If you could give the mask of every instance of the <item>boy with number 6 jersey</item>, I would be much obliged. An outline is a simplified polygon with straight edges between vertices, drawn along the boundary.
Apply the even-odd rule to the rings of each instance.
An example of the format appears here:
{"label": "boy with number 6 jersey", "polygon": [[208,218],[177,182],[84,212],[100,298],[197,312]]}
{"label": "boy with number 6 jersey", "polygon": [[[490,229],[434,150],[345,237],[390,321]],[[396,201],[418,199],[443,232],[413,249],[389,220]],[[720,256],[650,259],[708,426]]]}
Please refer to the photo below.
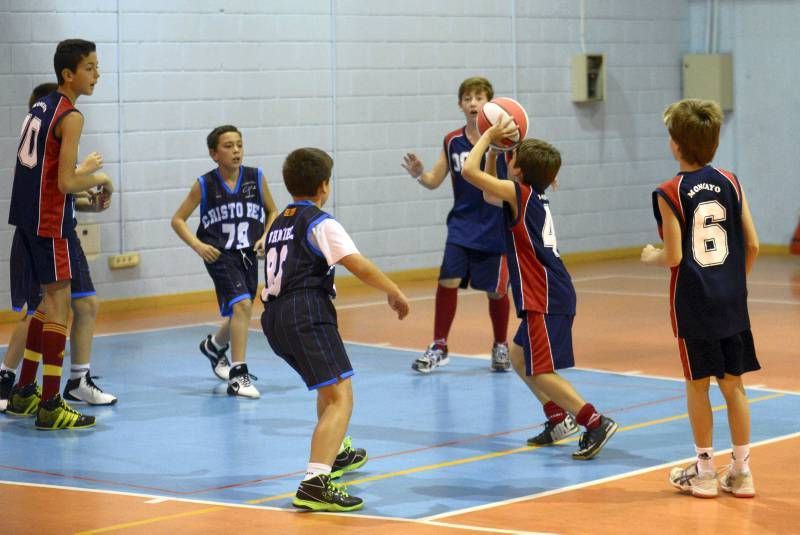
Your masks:
{"label": "boy with number 6 jersey", "polygon": [[748,315],[746,277],[753,265],[759,250],[758,238],[745,196],[735,174],[709,165],[717,148],[724,113],[716,102],[694,99],[686,99],[672,104],[664,111],[664,121],[669,133],[671,151],[679,166],[679,174],[659,186],[653,193],[653,210],[664,245],[660,250],[648,244],[642,251],[641,260],[647,264],[671,268],[670,297],[671,319],[674,334],[677,338],[686,384],[688,412],[695,443],[696,461],[686,468],[674,467],[668,477],[672,485],[697,497],[710,498],[718,495],[717,473],[714,466],[712,436],[713,419],[709,396],[710,377],[715,376],[726,402],[733,452],[733,462],[723,473],[718,486],[738,497],[754,497],[755,491],[749,465],[750,420],[749,407],[741,375],[759,369]]}
{"label": "boy with number 6 jersey", "polygon": [[[262,253],[264,248],[265,230],[277,211],[261,168],[242,166],[244,152],[241,134],[235,126],[224,125],[216,128],[206,137],[209,155],[219,166],[199,177],[172,218],[172,227],[179,237],[204,260],[206,268],[214,283],[221,316],[228,318],[214,336],[208,335],[200,344],[201,351],[210,360],[213,372],[221,379],[228,381],[227,394],[257,399],[261,395],[253,384],[245,361],[248,331],[253,301],[257,290],[258,278],[257,254]],[[200,205],[200,222],[195,236],[189,229],[185,221]],[[226,352],[230,345],[233,362],[229,363]]]}

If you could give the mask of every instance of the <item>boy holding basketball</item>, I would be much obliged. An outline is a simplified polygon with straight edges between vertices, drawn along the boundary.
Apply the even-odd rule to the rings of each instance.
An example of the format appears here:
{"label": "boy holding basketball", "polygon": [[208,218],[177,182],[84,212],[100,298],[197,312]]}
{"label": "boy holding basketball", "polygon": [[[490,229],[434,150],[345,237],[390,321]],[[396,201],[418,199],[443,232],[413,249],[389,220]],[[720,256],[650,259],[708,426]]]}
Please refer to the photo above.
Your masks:
{"label": "boy holding basketball", "polygon": [[[172,218],[172,227],[179,237],[202,258],[215,287],[220,313],[226,320],[215,335],[209,335],[200,343],[200,350],[209,360],[213,371],[217,377],[228,382],[227,394],[254,399],[261,395],[253,383],[246,362],[246,348],[253,301],[257,290],[258,278],[258,265],[257,254],[263,250],[268,224],[276,216],[277,210],[269,190],[266,178],[261,169],[242,165],[244,154],[242,135],[234,125],[224,125],[213,129],[206,138],[210,157],[219,165],[196,180],[189,193]],[[186,220],[200,205],[200,221],[195,235],[188,227]],[[226,352],[230,346],[233,362],[229,363]]]}
{"label": "boy holding basketball", "polygon": [[686,468],[672,468],[669,479],[672,485],[697,497],[710,498],[718,495],[717,473],[714,466],[712,436],[713,418],[708,394],[711,375],[715,377],[725,399],[733,448],[731,465],[726,468],[718,485],[737,497],[754,497],[755,491],[749,465],[750,420],[749,407],[741,375],[760,368],[756,355],[748,315],[746,277],[753,265],[759,250],[758,236],[743,191],[735,174],[709,165],[716,151],[723,115],[718,103],[686,98],[667,107],[664,113],[664,121],[669,132],[671,152],[679,165],[678,175],[660,185],[653,193],[653,210],[664,245],[660,250],[648,244],[642,251],[641,260],[647,264],[671,268],[670,301],[673,332],[677,338],[686,384],[688,412],[695,443],[696,461]]}
{"label": "boy holding basketball", "polygon": [[559,375],[556,370],[574,366],[571,329],[576,309],[576,295],[571,279],[558,253],[552,217],[545,191],[555,180],[561,164],[560,153],[551,145],[541,140],[525,139],[513,150],[508,166],[512,180],[500,180],[480,169],[481,160],[489,146],[514,134],[518,126],[507,116],[497,124],[487,129],[477,142],[464,163],[462,172],[465,179],[484,192],[487,201],[501,203],[506,225],[505,239],[511,282],[517,314],[521,321],[510,351],[511,363],[518,375],[545,406],[550,403],[573,414],[577,423],[586,429],[579,441],[579,448],[572,455],[574,459],[587,460],[595,457],[619,427],[613,420],[597,412],[592,404],[586,402],[566,379]]}
{"label": "boy holding basketball", "polygon": [[[447,134],[438,159],[430,170],[425,171],[423,164],[415,154],[407,153],[401,166],[424,187],[431,190],[439,187],[449,172],[452,181],[454,198],[453,207],[447,217],[447,236],[436,294],[433,340],[423,354],[412,363],[412,368],[420,373],[429,373],[434,369],[449,363],[447,338],[454,319],[457,305],[458,289],[469,286],[487,293],[494,338],[491,354],[491,369],[495,371],[507,371],[510,367],[508,356],[507,335],[509,311],[509,301],[507,296],[508,272],[503,254],[502,210],[484,203],[480,191],[464,180],[461,174],[463,163],[479,136],[476,124],[478,114],[485,103],[493,98],[493,87],[487,79],[480,77],[471,77],[462,82],[458,90],[459,106],[466,119],[466,125]],[[506,177],[506,162],[501,158],[497,163],[497,176]]]}
{"label": "boy holding basketball", "polygon": [[389,305],[402,320],[409,311],[408,301],[396,284],[360,253],[342,225],[321,209],[328,199],[333,161],[324,151],[314,148],[302,148],[289,153],[283,165],[284,182],[293,200],[275,220],[269,230],[265,264],[266,286],[261,296],[266,305],[261,320],[263,330],[272,349],[299,374],[309,390],[317,390],[317,423],[311,439],[311,451],[305,476],[292,502],[295,507],[317,511],[343,512],[361,509],[364,501],[349,494],[331,480],[363,465],[368,460],[365,450],[352,448],[349,437],[345,438],[353,406],[351,377],[354,373],[339,333],[333,300],[335,296],[334,277],[335,265],[340,264],[365,283],[386,293]]}

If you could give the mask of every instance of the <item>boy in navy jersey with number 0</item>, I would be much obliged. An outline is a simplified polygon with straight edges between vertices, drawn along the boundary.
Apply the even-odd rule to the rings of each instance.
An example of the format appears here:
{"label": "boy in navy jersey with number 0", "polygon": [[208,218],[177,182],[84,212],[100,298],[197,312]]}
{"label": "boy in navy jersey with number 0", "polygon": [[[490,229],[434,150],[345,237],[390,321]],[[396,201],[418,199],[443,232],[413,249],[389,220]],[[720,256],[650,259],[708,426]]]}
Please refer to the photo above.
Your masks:
{"label": "boy in navy jersey with number 0", "polygon": [[351,378],[354,372],[338,331],[336,311],[333,302],[335,295],[334,276],[335,264],[341,264],[363,282],[386,293],[389,305],[402,320],[409,311],[408,301],[396,284],[360,253],[341,224],[321,209],[328,199],[333,161],[324,151],[314,148],[300,148],[289,154],[283,166],[284,181],[293,200],[274,221],[268,232],[265,266],[266,286],[261,296],[266,305],[261,320],[263,330],[272,349],[299,374],[309,390],[317,390],[317,424],[312,435],[309,461],[304,479],[300,484],[292,503],[296,507],[316,511],[353,511],[363,507],[362,499],[350,495],[332,480],[367,463],[367,455],[364,449],[352,447],[349,437],[345,437],[353,406]]}
{"label": "boy in navy jersey with number 0", "polygon": [[[618,427],[613,420],[597,412],[592,404],[586,402],[557,370],[574,366],[571,329],[576,311],[576,295],[571,279],[558,253],[553,221],[545,191],[555,180],[561,164],[560,153],[551,145],[541,140],[525,139],[513,151],[508,166],[513,181],[498,179],[480,168],[481,159],[492,141],[497,141],[514,133],[517,127],[508,115],[503,121],[487,130],[480,138],[464,163],[462,172],[465,179],[483,191],[487,202],[502,203],[506,226],[505,237],[511,283],[517,314],[521,321],[510,352],[511,365],[531,391],[545,406],[546,414],[549,406],[559,410],[562,423],[567,422],[564,409],[573,415],[575,420],[586,429],[579,441],[579,447],[572,455],[574,459],[587,460],[597,455]],[[546,429],[541,435],[527,441],[531,445],[547,444],[564,436]],[[548,424],[554,422],[548,413]]]}
{"label": "boy in navy jersey with number 0", "polygon": [[[209,360],[213,371],[220,379],[228,381],[228,395],[257,398],[261,395],[253,384],[245,361],[247,340],[253,300],[257,291],[258,277],[258,265],[257,254],[263,251],[266,227],[278,212],[261,169],[242,165],[244,152],[241,134],[235,126],[224,125],[214,129],[207,137],[208,154],[219,166],[198,178],[185,199],[172,218],[172,227],[182,240],[204,260],[206,268],[214,283],[221,316],[228,318],[214,335],[209,335],[200,343],[200,349]],[[200,205],[200,222],[195,236],[188,227],[186,220]],[[229,363],[226,352],[230,345],[233,361]]]}
{"label": "boy in navy jersey with number 0", "polygon": [[[447,236],[436,294],[433,341],[423,354],[412,363],[412,368],[422,374],[449,363],[447,339],[456,311],[458,288],[472,287],[487,293],[494,338],[491,354],[491,369],[495,371],[507,371],[510,367],[508,356],[507,333],[509,314],[509,302],[507,294],[508,272],[504,256],[502,212],[499,208],[484,203],[480,191],[461,177],[463,163],[479,136],[476,124],[477,116],[483,105],[493,98],[493,88],[489,80],[482,77],[474,77],[463,80],[458,91],[459,105],[466,119],[466,125],[446,135],[438,160],[429,171],[425,171],[423,164],[415,154],[406,154],[402,165],[411,176],[428,189],[439,188],[449,172],[452,180],[454,204],[447,217]],[[498,177],[506,177],[506,164],[504,159],[497,159],[495,171]]]}
{"label": "boy in navy jersey with number 0", "polygon": [[714,465],[712,440],[713,418],[708,394],[711,376],[715,376],[726,403],[733,450],[733,462],[724,472],[719,483],[723,490],[737,497],[754,497],[755,491],[749,465],[750,422],[749,407],[741,375],[760,368],[756,355],[748,315],[746,278],[758,254],[759,242],[747,202],[736,174],[709,166],[717,148],[723,117],[722,110],[716,102],[686,98],[669,106],[664,113],[664,120],[670,136],[670,148],[679,165],[680,174],[658,186],[653,195],[653,209],[664,245],[660,250],[648,244],[642,251],[641,261],[671,268],[670,302],[673,333],[678,339],[679,352],[686,381],[688,413],[695,441],[696,461],[686,468],[673,468],[669,478],[672,485],[697,497],[710,498],[718,495],[718,481]]}

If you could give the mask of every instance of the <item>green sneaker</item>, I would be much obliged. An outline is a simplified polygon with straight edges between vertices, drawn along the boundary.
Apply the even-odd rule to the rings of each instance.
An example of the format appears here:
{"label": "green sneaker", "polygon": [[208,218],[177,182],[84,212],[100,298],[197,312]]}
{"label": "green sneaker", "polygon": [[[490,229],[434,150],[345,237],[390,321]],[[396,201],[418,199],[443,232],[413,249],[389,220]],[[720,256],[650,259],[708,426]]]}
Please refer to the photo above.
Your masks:
{"label": "green sneaker", "polygon": [[366,463],[368,459],[367,452],[362,448],[352,448],[351,437],[347,436],[342,443],[343,449],[337,456],[332,466],[332,471],[330,475],[331,479],[335,479],[341,477],[344,473],[359,469]]}
{"label": "green sneaker", "polygon": [[301,482],[292,503],[295,507],[312,511],[345,512],[360,510],[363,506],[363,499],[348,495],[345,486],[334,483],[329,475],[323,474]]}
{"label": "green sneaker", "polygon": [[95,425],[95,416],[86,416],[73,409],[58,394],[52,398],[41,403],[38,410],[35,423],[36,428],[42,430],[71,429],[78,429],[91,427]]}
{"label": "green sneaker", "polygon": [[6,413],[13,416],[24,417],[35,415],[39,407],[41,399],[41,390],[35,382],[22,386],[18,385],[12,389],[7,408]]}

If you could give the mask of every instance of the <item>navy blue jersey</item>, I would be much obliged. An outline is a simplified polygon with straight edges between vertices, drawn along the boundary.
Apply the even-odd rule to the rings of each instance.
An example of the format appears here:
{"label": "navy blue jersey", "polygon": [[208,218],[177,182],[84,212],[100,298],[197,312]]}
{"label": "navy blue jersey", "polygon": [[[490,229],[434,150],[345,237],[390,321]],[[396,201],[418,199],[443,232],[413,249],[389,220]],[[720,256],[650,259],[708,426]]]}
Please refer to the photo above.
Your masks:
{"label": "navy blue jersey", "polygon": [[298,290],[307,289],[320,289],[335,298],[334,277],[335,266],[329,266],[322,252],[310,242],[309,238],[314,227],[331,216],[309,201],[300,201],[288,205],[275,220],[268,231],[265,256],[265,273],[266,285],[264,293],[270,300]]}
{"label": "navy blue jersey", "polygon": [[549,208],[549,201],[544,193],[538,193],[529,185],[515,182],[517,217],[513,220],[508,205],[504,208],[507,220],[506,243],[509,274],[516,310],[519,317],[525,317],[525,311],[546,314],[574,315],[576,311],[576,295],[570,276],[559,255],[552,215]]}
{"label": "navy blue jersey", "polygon": [[198,179],[201,188],[200,221],[196,235],[203,242],[213,246],[221,251],[228,250],[250,249],[263,234],[266,217],[261,189],[262,185],[262,171],[258,168],[241,166],[240,173],[235,188],[230,190],[217,169],[210,171]]}
{"label": "navy blue jersey", "polygon": [[63,117],[70,113],[78,111],[67,97],[56,91],[47,95],[35,103],[23,121],[17,155],[9,214],[9,223],[27,230],[41,237],[54,238],[63,238],[74,232],[75,224],[72,195],[62,193],[58,187],[58,170],[61,139],[55,136],[56,127]]}
{"label": "navy blue jersey", "polygon": [[[466,134],[466,128],[463,127],[446,135],[444,139],[444,152],[447,159],[453,188],[454,204],[447,217],[448,236],[446,242],[481,251],[500,254],[504,252],[503,233],[503,216],[501,208],[486,203],[483,198],[483,192],[465,180],[461,173],[463,164],[473,147]],[[497,177],[507,178],[506,159],[501,155],[497,159]],[[481,169],[485,168],[485,155],[481,162]]]}
{"label": "navy blue jersey", "polygon": [[747,304],[744,237],[742,223],[742,194],[739,182],[734,173],[708,166],[697,171],[682,173],[660,185],[653,193],[653,208],[661,236],[662,221],[658,203],[659,196],[664,199],[680,223],[682,243],[682,261],[671,270],[670,298],[673,333],[682,338],[705,339],[721,339],[737,334],[750,328]]}

